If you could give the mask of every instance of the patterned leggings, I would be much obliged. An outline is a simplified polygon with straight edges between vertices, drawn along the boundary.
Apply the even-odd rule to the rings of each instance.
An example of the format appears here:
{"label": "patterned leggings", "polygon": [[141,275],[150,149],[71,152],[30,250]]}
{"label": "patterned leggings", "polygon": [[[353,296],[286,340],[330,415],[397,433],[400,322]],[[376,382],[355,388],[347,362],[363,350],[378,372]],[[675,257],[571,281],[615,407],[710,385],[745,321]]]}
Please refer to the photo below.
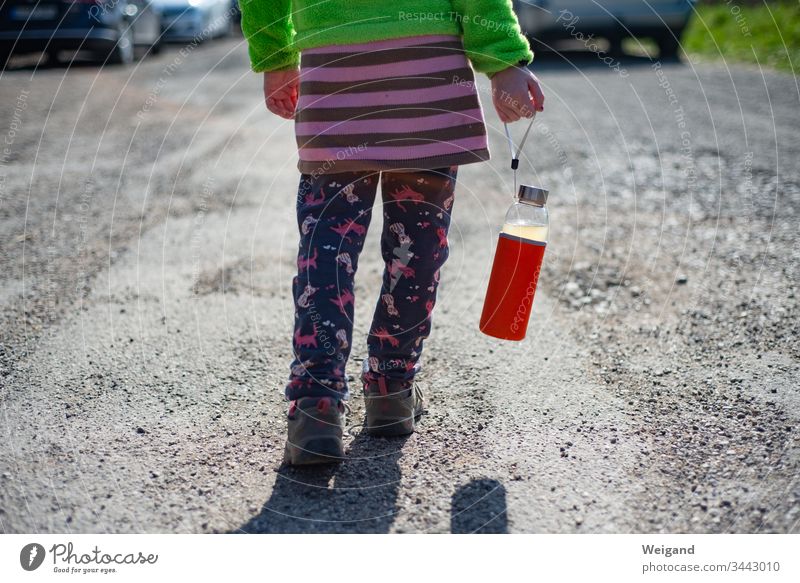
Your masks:
{"label": "patterned leggings", "polygon": [[362,382],[376,380],[380,376],[393,380],[410,381],[417,372],[424,339],[429,335],[441,268],[448,256],[448,234],[458,166],[435,170],[383,172],[349,172],[317,176],[302,174],[297,201],[297,215],[300,234],[297,275],[293,281],[295,308],[294,359],[285,393],[288,400],[309,396],[331,396],[344,399],[349,396],[345,367],[352,343],[354,304],[354,278],[370,220],[379,180],[381,184],[384,224],[380,245],[385,265],[381,290],[368,336],[368,359],[363,365]]}

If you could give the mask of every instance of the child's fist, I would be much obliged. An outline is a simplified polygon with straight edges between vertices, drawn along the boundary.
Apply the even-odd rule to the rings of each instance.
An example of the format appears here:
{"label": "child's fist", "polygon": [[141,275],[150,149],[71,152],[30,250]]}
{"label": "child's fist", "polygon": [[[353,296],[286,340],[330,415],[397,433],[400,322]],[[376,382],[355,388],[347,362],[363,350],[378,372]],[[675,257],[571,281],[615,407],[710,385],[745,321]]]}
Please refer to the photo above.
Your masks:
{"label": "child's fist", "polygon": [[543,111],[544,96],[537,78],[530,71],[525,68],[513,66],[501,71],[491,77],[493,103],[500,119],[505,123],[511,123],[524,117],[529,118],[533,116],[535,111]]}
{"label": "child's fist", "polygon": [[299,82],[299,68],[292,68],[283,70],[264,72],[264,93],[266,105],[269,111],[286,119],[293,119],[298,100]]}

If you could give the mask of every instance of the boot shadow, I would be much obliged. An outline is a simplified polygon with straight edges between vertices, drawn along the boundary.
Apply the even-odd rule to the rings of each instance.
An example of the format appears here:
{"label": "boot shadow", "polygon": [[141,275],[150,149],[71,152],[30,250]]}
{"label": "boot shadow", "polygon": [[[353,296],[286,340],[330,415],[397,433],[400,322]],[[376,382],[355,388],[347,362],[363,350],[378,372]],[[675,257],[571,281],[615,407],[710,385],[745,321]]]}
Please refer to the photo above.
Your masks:
{"label": "boot shadow", "polygon": [[397,501],[401,476],[398,461],[408,437],[378,438],[368,436],[362,427],[347,451],[345,460],[337,465],[301,467],[284,466],[280,468],[271,494],[259,513],[233,532],[244,533],[387,533],[398,510]]}
{"label": "boot shadow", "polygon": [[469,533],[480,534],[503,534],[508,533],[506,491],[501,483],[493,479],[479,479],[470,482],[458,488],[452,497],[451,510],[451,532],[461,534]]}

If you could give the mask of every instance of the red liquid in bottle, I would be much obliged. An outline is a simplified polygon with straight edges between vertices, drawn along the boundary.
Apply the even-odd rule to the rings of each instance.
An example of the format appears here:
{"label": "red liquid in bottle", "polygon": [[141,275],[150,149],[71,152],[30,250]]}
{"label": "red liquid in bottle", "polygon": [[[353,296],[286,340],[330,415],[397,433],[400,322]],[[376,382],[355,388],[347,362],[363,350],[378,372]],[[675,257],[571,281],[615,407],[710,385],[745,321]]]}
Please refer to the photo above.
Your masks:
{"label": "red liquid in bottle", "polygon": [[501,232],[499,238],[480,322],[480,330],[487,335],[506,340],[521,340],[525,337],[539,275],[546,246],[545,242],[528,239]]}

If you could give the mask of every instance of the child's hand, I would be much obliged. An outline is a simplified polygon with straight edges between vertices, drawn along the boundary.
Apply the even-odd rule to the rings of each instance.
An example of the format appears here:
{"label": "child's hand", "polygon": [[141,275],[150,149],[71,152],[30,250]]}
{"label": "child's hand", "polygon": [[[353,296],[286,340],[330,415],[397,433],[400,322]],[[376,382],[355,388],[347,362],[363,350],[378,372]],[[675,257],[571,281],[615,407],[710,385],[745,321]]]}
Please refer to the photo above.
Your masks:
{"label": "child's hand", "polygon": [[505,123],[510,123],[518,120],[523,117],[528,118],[533,116],[534,110],[539,112],[543,111],[544,96],[540,87],[538,79],[527,69],[514,66],[497,73],[491,77],[493,103],[500,119]]}
{"label": "child's hand", "polygon": [[267,109],[271,112],[286,119],[293,119],[298,100],[299,80],[299,69],[296,68],[264,72],[264,93]]}

